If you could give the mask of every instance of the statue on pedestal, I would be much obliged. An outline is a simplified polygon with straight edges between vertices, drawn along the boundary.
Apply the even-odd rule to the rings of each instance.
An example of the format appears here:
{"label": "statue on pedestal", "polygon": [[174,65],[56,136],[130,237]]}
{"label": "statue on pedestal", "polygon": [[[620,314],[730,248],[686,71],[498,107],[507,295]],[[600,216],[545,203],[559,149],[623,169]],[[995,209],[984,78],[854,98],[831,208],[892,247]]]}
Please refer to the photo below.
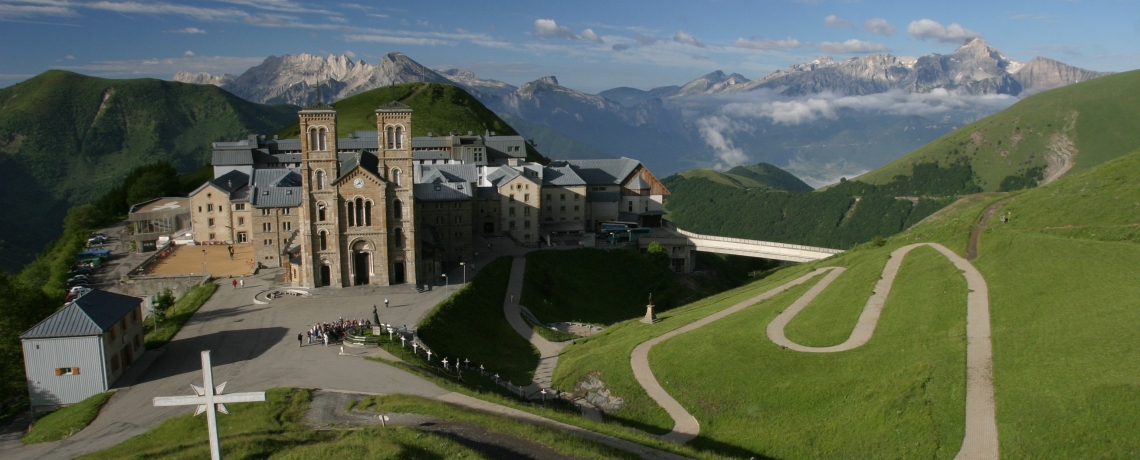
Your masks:
{"label": "statue on pedestal", "polygon": [[652,293],[650,293],[645,317],[640,322],[647,324],[652,324],[659,321],[656,316],[654,310],[654,306],[652,302]]}

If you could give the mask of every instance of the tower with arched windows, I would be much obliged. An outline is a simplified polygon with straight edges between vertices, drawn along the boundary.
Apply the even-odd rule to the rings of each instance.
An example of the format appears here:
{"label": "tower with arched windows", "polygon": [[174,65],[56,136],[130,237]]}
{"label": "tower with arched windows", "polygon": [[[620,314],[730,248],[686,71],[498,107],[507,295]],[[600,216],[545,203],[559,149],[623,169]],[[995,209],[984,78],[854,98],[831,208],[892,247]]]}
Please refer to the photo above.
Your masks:
{"label": "tower with arched windows", "polygon": [[[301,155],[302,196],[298,227],[300,252],[296,257],[300,259],[299,279],[293,281],[305,286],[342,286],[342,256],[337,237],[341,232],[341,223],[337,216],[335,204],[340,200],[333,182],[340,174],[337,148],[336,111],[329,105],[319,102],[306,107],[299,112]],[[282,255],[288,260],[292,255]]]}
{"label": "tower with arched windows", "polygon": [[394,101],[380,107],[375,111],[380,148],[378,152],[379,170],[386,181],[386,194],[384,219],[387,231],[388,269],[393,283],[407,282],[415,284],[419,273],[416,263],[420,258],[416,237],[413,189],[412,128],[412,108]]}

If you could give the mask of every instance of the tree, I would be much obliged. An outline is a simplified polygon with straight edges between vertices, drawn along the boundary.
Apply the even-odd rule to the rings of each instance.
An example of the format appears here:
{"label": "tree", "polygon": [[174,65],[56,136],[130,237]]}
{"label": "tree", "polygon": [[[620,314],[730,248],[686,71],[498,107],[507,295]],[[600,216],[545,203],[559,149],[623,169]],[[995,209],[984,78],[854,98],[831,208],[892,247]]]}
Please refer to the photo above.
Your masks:
{"label": "tree", "polygon": [[175,298],[172,292],[168,287],[155,296],[152,304],[155,316],[160,319],[164,318],[167,311],[175,302]]}
{"label": "tree", "polygon": [[656,265],[667,268],[669,264],[670,258],[667,249],[658,242],[651,242],[647,250],[647,256],[650,260],[650,261]]}

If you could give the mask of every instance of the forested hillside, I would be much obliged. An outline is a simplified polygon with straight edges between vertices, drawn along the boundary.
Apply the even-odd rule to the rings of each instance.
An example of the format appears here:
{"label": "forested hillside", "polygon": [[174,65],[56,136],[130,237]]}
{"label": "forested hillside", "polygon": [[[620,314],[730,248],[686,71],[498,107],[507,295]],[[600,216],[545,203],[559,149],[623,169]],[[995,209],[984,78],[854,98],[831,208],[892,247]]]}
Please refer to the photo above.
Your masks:
{"label": "forested hillside", "polygon": [[193,85],[151,79],[111,80],[54,70],[0,90],[0,192],[0,204],[6,213],[0,224],[0,269],[13,273],[34,258],[52,240],[59,236],[67,209],[101,195],[123,179],[133,168],[166,160],[179,171],[190,171],[208,163],[211,141],[239,139],[256,132],[271,132],[296,118],[294,106],[270,106],[250,103],[211,85]]}

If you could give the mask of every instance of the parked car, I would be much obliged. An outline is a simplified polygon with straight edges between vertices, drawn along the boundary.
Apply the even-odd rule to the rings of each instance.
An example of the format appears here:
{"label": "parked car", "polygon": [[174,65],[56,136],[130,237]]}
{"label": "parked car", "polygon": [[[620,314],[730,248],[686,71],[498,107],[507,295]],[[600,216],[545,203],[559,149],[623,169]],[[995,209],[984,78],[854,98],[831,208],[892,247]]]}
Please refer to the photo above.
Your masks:
{"label": "parked car", "polygon": [[104,244],[107,241],[106,238],[100,237],[96,236],[98,237],[93,237],[88,239],[87,244],[89,246],[95,246]]}
{"label": "parked car", "polygon": [[69,278],[77,275],[90,275],[94,270],[90,267],[80,267],[73,269],[69,274]]}
{"label": "parked car", "polygon": [[80,280],[69,281],[68,283],[68,287],[83,286],[90,286],[90,282],[88,280],[84,279],[78,279]]}
{"label": "parked car", "polygon": [[89,276],[80,274],[81,275],[75,275],[68,279],[68,282],[76,281],[80,280],[89,281]]}
{"label": "parked car", "polygon": [[90,238],[99,237],[104,239],[106,240],[109,238],[103,233],[92,233],[90,236]]}
{"label": "parked car", "polygon": [[85,292],[91,290],[91,288],[84,286],[76,286],[71,288],[69,294],[77,294]]}

